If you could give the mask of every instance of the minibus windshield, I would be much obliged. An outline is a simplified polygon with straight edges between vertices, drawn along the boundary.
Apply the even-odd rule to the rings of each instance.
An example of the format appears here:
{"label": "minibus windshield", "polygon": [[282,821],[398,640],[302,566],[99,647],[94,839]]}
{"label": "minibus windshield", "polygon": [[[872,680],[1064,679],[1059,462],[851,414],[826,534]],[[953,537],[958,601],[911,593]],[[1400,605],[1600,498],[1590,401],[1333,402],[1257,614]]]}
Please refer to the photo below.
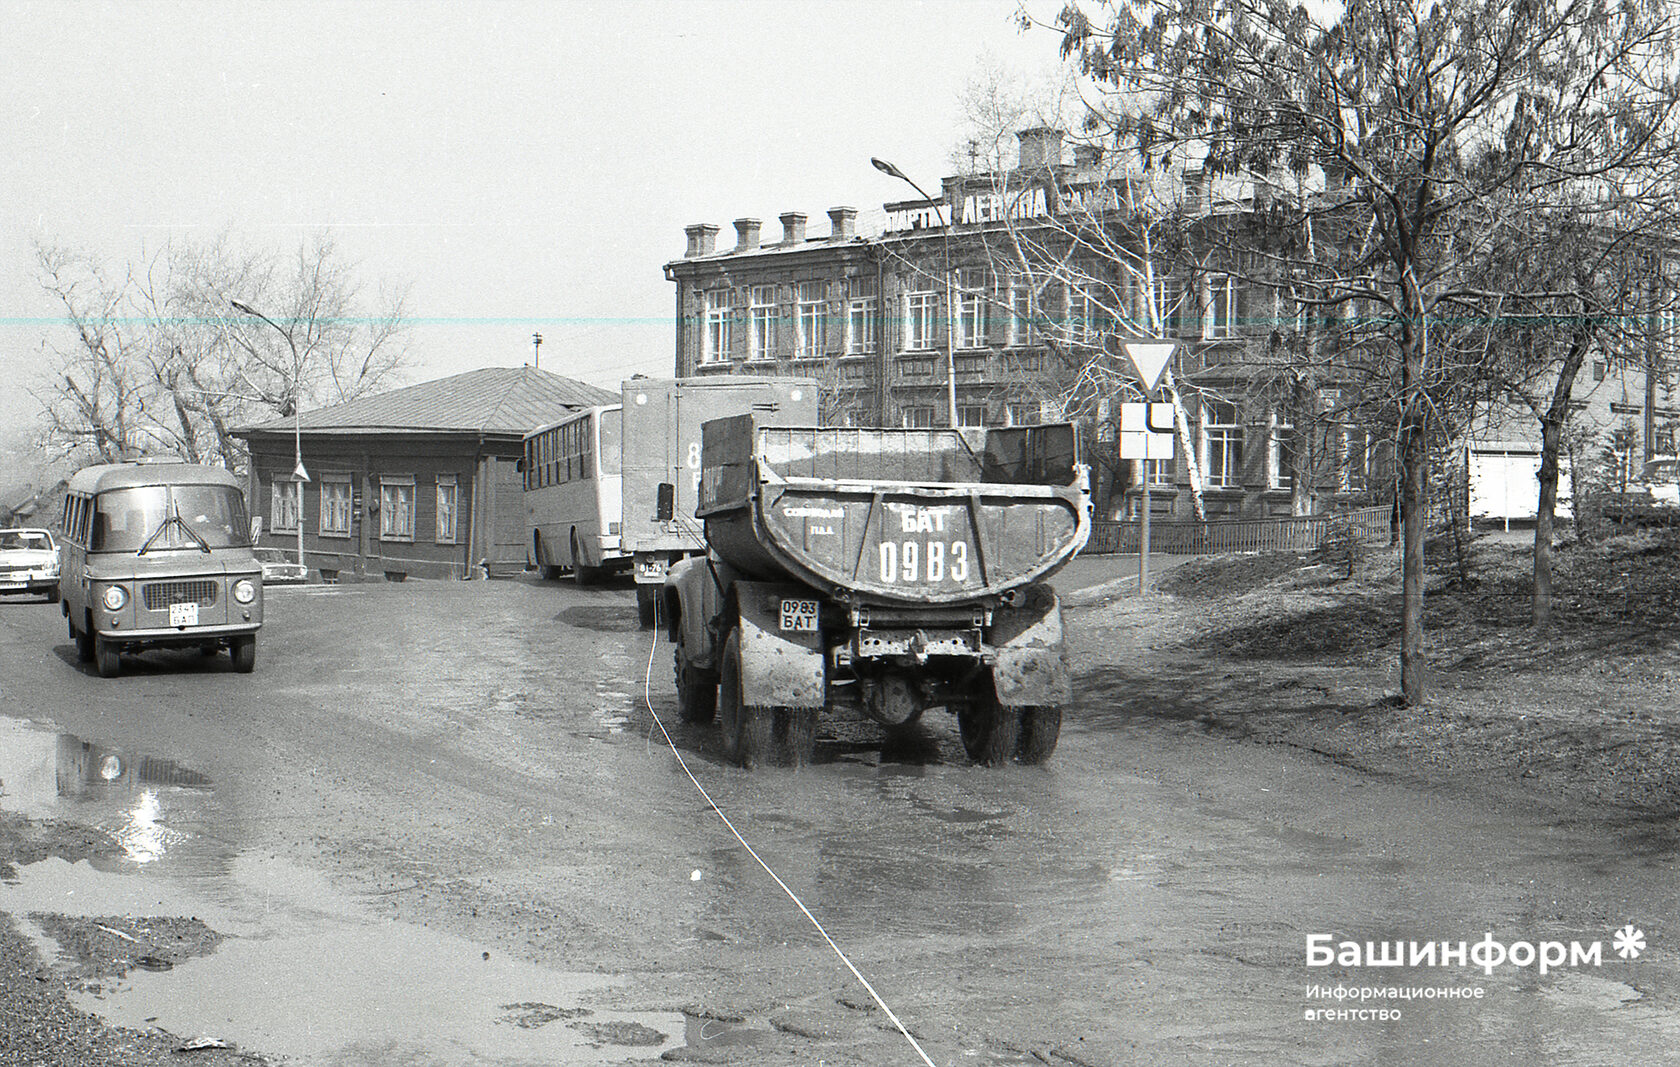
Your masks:
{"label": "minibus windshield", "polygon": [[96,498],[91,551],[155,551],[163,549],[211,549],[249,546],[249,525],[241,492],[231,486],[191,485],[137,487],[105,491]]}

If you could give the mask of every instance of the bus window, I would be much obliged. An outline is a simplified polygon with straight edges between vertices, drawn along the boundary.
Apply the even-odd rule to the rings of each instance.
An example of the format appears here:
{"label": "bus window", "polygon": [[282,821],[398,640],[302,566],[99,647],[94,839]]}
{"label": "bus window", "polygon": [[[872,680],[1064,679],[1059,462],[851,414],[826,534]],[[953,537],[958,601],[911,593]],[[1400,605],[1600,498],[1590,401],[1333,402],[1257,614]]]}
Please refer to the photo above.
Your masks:
{"label": "bus window", "polygon": [[622,451],[621,430],[622,424],[619,411],[614,410],[602,412],[598,418],[600,470],[603,475],[619,475],[622,471]]}

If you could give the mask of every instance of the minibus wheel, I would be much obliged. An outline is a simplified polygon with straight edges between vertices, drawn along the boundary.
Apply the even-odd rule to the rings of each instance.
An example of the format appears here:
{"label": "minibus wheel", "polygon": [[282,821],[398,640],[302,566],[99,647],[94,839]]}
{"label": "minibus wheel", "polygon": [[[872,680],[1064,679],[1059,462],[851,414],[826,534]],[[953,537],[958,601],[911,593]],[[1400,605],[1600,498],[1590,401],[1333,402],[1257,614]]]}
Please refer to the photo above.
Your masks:
{"label": "minibus wheel", "polygon": [[108,678],[117,676],[120,672],[120,647],[114,643],[95,635],[93,641],[97,672],[101,677]]}
{"label": "minibus wheel", "polygon": [[71,637],[75,645],[77,660],[84,663],[91,661],[94,657],[94,650],[93,641],[90,634],[77,628],[74,623],[73,618],[67,618],[67,623]]}
{"label": "minibus wheel", "polygon": [[254,669],[256,657],[256,640],[254,635],[243,635],[232,639],[230,647],[231,656],[235,670],[240,673],[251,673]]}

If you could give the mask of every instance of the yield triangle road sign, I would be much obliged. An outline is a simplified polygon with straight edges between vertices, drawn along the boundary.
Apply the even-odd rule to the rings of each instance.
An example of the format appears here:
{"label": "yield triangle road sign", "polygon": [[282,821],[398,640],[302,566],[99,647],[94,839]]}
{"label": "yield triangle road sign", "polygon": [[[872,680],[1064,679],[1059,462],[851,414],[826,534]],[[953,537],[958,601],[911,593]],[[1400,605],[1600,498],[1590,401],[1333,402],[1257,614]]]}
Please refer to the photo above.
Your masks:
{"label": "yield triangle road sign", "polygon": [[1175,342],[1148,341],[1144,342],[1124,342],[1124,347],[1147,393],[1152,393],[1159,385],[1164,371],[1178,346]]}

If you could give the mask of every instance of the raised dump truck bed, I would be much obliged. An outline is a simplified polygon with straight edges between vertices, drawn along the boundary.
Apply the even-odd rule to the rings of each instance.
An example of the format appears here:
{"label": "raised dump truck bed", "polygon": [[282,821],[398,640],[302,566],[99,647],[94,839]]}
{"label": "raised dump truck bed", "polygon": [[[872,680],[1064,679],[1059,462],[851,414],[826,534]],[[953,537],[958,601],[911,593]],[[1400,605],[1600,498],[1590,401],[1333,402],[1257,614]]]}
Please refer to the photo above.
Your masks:
{"label": "raised dump truck bed", "polygon": [[746,575],[764,579],[793,579],[844,601],[928,605],[973,603],[1034,582],[1054,573],[1082,548],[1089,534],[1084,471],[1077,462],[1074,427],[1068,424],[986,429],[859,429],[763,426],[743,416],[705,424],[699,515],[714,553]]}

